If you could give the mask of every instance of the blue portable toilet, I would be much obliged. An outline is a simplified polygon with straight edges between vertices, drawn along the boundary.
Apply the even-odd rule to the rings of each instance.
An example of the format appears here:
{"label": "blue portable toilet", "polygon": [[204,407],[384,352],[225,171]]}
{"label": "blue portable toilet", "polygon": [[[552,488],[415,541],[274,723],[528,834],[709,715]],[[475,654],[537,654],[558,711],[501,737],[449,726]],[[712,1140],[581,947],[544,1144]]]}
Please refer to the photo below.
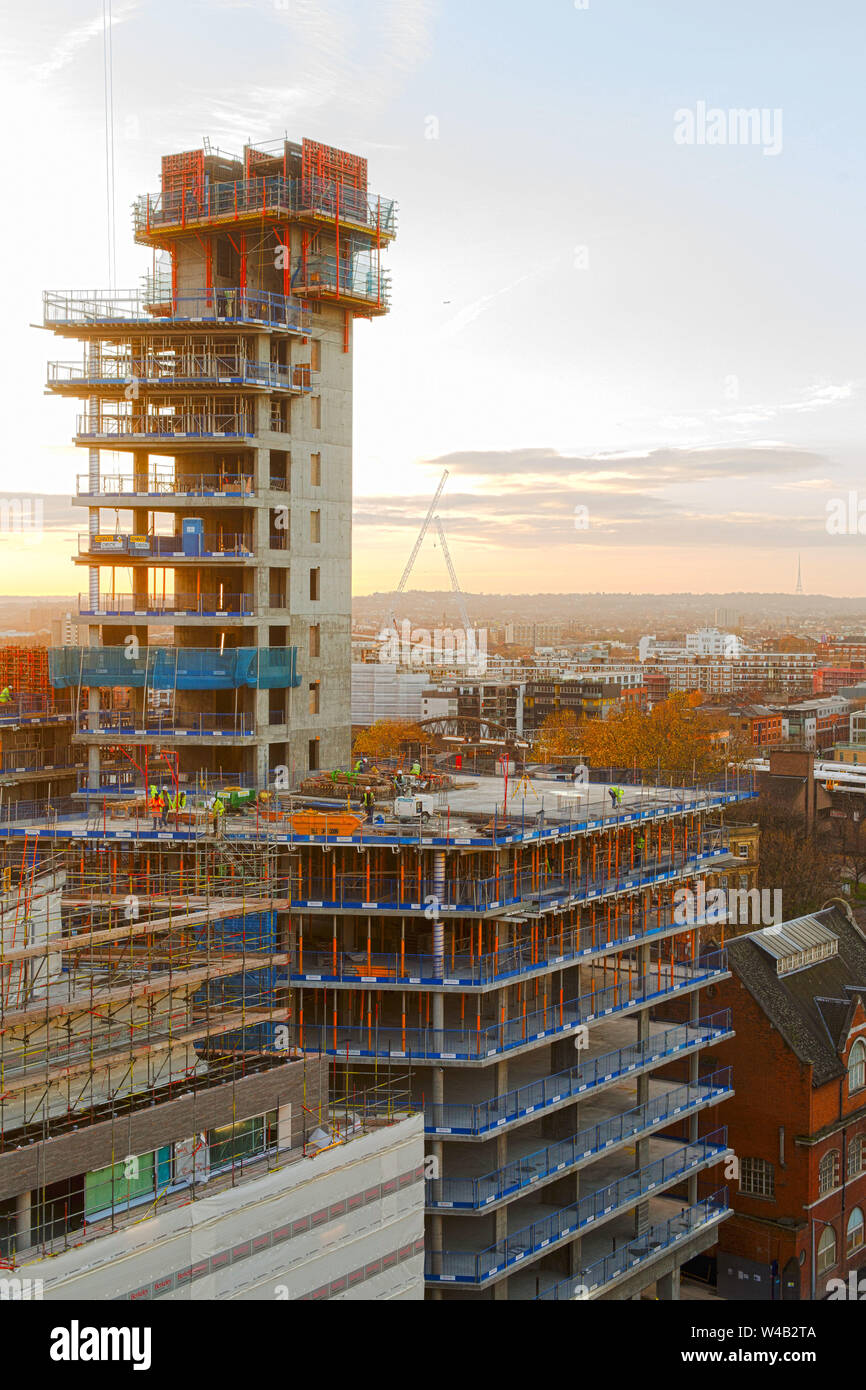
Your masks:
{"label": "blue portable toilet", "polygon": [[184,518],[182,524],[183,555],[187,557],[198,557],[204,554],[204,523],[202,518]]}

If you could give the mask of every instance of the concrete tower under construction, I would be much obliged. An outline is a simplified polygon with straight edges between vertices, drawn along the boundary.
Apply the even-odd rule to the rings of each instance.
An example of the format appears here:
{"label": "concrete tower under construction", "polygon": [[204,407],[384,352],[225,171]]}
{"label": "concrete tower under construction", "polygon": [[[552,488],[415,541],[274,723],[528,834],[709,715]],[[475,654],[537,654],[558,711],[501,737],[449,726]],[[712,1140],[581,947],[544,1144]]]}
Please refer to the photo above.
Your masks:
{"label": "concrete tower under construction", "polygon": [[353,319],[387,313],[390,292],[381,256],[395,233],[395,204],[369,193],[365,159],[306,140],[245,148],[240,158],[205,149],[163,157],[161,193],[139,197],[134,207],[135,239],[153,250],[153,268],[140,291],[46,293],[44,321],[56,334],[84,342],[82,359],[50,363],[48,389],[81,400],[75,440],[90,459],[77,481],[75,502],[88,512],[75,560],[88,574],[78,611],[82,643],[55,657],[52,682],[75,690],[79,739],[88,746],[88,790],[115,790],[131,770],[118,745],[162,750],[180,774],[204,773],[243,786],[289,785],[309,771],[346,762],[350,749],[350,636]]}

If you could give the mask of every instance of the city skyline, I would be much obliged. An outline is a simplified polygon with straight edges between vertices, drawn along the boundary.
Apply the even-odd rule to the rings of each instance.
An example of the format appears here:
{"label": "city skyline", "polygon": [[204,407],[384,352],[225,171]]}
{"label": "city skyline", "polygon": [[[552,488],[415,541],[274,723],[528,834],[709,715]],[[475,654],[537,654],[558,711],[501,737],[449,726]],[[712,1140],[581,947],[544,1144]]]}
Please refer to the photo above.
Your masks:
{"label": "city skyline", "polygon": [[[162,149],[200,146],[202,134],[229,150],[289,129],[343,142],[369,156],[375,189],[399,202],[401,235],[392,260],[400,295],[381,335],[362,322],[357,333],[354,590],[364,594],[396,583],[443,466],[452,472],[442,511],[460,577],[466,589],[506,589],[515,569],[545,577],[538,591],[724,589],[734,571],[750,591],[787,589],[802,551],[807,588],[838,596],[858,592],[858,534],[829,534],[827,511],[858,488],[864,415],[857,351],[862,152],[839,135],[862,124],[863,96],[853,76],[863,17],[841,0],[821,12],[825,46],[815,44],[813,10],[802,3],[755,12],[740,0],[709,16],[678,3],[651,17],[637,4],[551,7],[528,31],[522,6],[497,4],[495,27],[480,7],[469,17],[436,0],[385,6],[233,0],[175,8],[129,0],[113,9],[117,285],[133,288],[152,263],[129,239],[128,203],[157,184]],[[36,222],[26,245],[13,247],[19,272],[7,291],[7,314],[18,341],[8,367],[18,413],[9,432],[6,480],[56,496],[85,458],[72,447],[73,409],[42,398],[49,339],[35,330],[43,288],[108,284],[101,20],[52,3],[10,16],[3,100],[8,121],[27,124],[29,139],[10,152],[10,186],[26,187],[34,144],[50,158],[52,198],[69,216]],[[43,539],[0,535],[0,564],[20,592],[62,592],[72,537],[50,527]],[[189,85],[184,41],[215,57],[234,41],[257,44],[256,77],[228,71],[216,99],[207,81]],[[753,111],[762,119],[713,143],[712,114]],[[419,583],[441,583],[441,558],[428,546],[419,558]],[[161,82],[148,81],[146,60],[159,49]],[[292,53],[293,86],[280,76],[287,51]],[[518,102],[512,74],[514,51],[521,52]]]}

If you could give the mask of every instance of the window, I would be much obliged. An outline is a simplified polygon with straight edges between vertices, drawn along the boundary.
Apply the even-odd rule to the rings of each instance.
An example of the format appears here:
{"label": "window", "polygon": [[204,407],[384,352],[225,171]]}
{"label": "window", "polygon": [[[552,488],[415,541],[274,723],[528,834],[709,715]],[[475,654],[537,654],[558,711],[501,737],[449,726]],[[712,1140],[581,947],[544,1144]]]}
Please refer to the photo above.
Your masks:
{"label": "window", "polygon": [[270,417],[270,428],[272,432],[287,433],[290,429],[290,401],[277,398],[271,398]]}
{"label": "window", "polygon": [[321,630],[319,625],[311,625],[309,629],[309,658],[319,658],[321,649]]}
{"label": "window", "polygon": [[310,482],[311,486],[321,486],[321,453],[313,453],[310,459]]}
{"label": "window", "polygon": [[858,1207],[852,1211],[848,1222],[846,1247],[849,1258],[864,1246],[864,1220],[863,1211]]}
{"label": "window", "polygon": [[286,608],[287,585],[289,570],[273,568],[269,570],[269,605],[271,609],[282,610]]}
{"label": "window", "polygon": [[220,278],[233,279],[234,265],[233,249],[229,241],[220,238],[217,243],[217,274]]}
{"label": "window", "polygon": [[273,1111],[266,1115],[252,1118],[237,1123],[219,1127],[208,1131],[209,1159],[211,1172],[260,1155],[276,1145],[277,1112]]}
{"label": "window", "polygon": [[310,344],[311,352],[311,370],[317,372],[321,370],[322,348],[321,340],[312,339]]}
{"label": "window", "polygon": [[849,1055],[848,1078],[849,1093],[853,1093],[862,1089],[866,1086],[866,1043],[859,1039],[853,1046]]}
{"label": "window", "polygon": [[319,739],[314,739],[309,741],[308,756],[308,767],[311,772],[319,770]]}
{"label": "window", "polygon": [[289,549],[291,522],[291,511],[286,505],[270,509],[270,523],[269,544],[271,550],[285,551]]}
{"label": "window", "polygon": [[866,1171],[866,1136],[862,1135],[851,1139],[848,1152],[848,1179],[854,1178]]}
{"label": "window", "polygon": [[166,1148],[157,1152],[130,1158],[85,1174],[85,1215],[90,1219],[104,1212],[121,1210],[144,1200],[154,1198],[156,1180],[161,1189],[171,1181],[170,1149]]}
{"label": "window", "polygon": [[822,1158],[819,1165],[819,1193],[823,1195],[833,1190],[840,1185],[840,1150],[833,1150]]}
{"label": "window", "polygon": [[748,844],[739,843],[737,847],[737,852],[740,859],[748,859],[749,849]]}
{"label": "window", "polygon": [[322,423],[322,402],[321,397],[311,397],[311,418],[312,428],[317,429],[321,429]]}
{"label": "window", "polygon": [[758,1158],[747,1158],[742,1161],[741,1169],[740,1190],[743,1194],[765,1197],[774,1197],[774,1168],[772,1164],[765,1160]]}
{"label": "window", "polygon": [[317,715],[320,713],[320,682],[316,681],[309,684],[309,715]]}
{"label": "window", "polygon": [[269,450],[269,484],[272,489],[283,491],[290,491],[291,465],[291,456],[288,451],[280,450]]}
{"label": "window", "polygon": [[320,598],[320,580],[321,572],[319,568],[310,568],[310,575],[309,595],[310,601],[317,602]]}
{"label": "window", "polygon": [[820,1276],[826,1273],[836,1264],[837,1239],[835,1231],[833,1227],[828,1226],[823,1229],[818,1243],[817,1260],[817,1271]]}
{"label": "window", "polygon": [[310,540],[312,544],[319,544],[321,541],[321,512],[317,510],[310,513]]}

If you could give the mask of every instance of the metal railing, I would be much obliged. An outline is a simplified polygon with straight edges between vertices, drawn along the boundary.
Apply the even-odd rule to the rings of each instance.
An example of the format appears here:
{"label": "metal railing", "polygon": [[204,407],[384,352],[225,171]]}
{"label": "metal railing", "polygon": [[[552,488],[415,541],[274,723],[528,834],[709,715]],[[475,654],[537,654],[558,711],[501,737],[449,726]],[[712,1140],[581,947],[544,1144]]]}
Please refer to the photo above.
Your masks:
{"label": "metal railing", "polygon": [[93,728],[94,716],[91,712],[78,715],[78,733],[82,735],[92,734],[98,736],[107,733],[115,734],[169,737],[175,735],[187,735],[207,737],[252,737],[254,733],[254,722],[251,717],[243,714],[202,714],[181,716],[169,711],[148,713],[143,716],[133,711],[100,712],[97,717],[97,726]]}
{"label": "metal railing", "polygon": [[0,751],[0,774],[28,773],[44,771],[61,774],[71,773],[85,766],[80,758],[76,760],[70,749],[54,755],[61,761],[49,761],[52,755],[42,750],[27,749],[18,751]]}
{"label": "metal railing", "polygon": [[358,873],[350,874],[335,873],[329,877],[305,876],[300,871],[292,889],[298,905],[329,908],[369,907],[424,911],[434,897],[440,910],[482,912],[509,905],[532,904],[541,908],[552,903],[585,902],[670,881],[727,852],[724,842],[711,832],[687,855],[651,857],[639,869],[623,869],[620,873],[591,875],[586,863],[580,873],[540,874],[531,870],[514,871],[483,879],[450,880],[437,895],[433,878]]}
{"label": "metal railing", "polygon": [[368,1026],[304,1022],[299,1039],[300,1049],[335,1056],[478,1062],[570,1032],[581,1026],[706,983],[727,973],[726,953],[720,950],[693,963],[657,962],[657,968],[643,975],[623,969],[620,982],[596,989],[593,981],[590,991],[570,1001],[549,1002],[541,1009],[485,1026],[440,1029],[372,1023]]}
{"label": "metal railing", "polygon": [[425,1129],[428,1134],[449,1134],[479,1137],[502,1131],[505,1127],[628,1075],[632,1075],[664,1059],[721,1041],[731,1035],[731,1015],[728,1009],[691,1024],[672,1027],[635,1044],[606,1053],[566,1070],[514,1089],[509,1092],[475,1104],[427,1103]]}
{"label": "metal railing", "polygon": [[220,594],[205,594],[184,596],[168,595],[99,594],[95,608],[90,594],[79,594],[78,611],[81,616],[101,616],[142,615],[162,617],[195,616],[225,617],[229,616],[250,617],[254,615],[252,601],[244,596]]}
{"label": "metal railing", "polygon": [[366,258],[362,263],[358,257],[344,261],[333,256],[316,255],[296,259],[291,283],[301,292],[312,295],[318,291],[385,306],[390,304],[391,275],[374,262],[372,257],[364,253]]}
{"label": "metal railing", "polygon": [[308,365],[285,366],[269,362],[263,363],[237,358],[196,356],[190,359],[184,358],[171,364],[161,359],[140,360],[131,358],[103,359],[93,365],[55,361],[48,364],[48,387],[65,385],[91,388],[132,385],[151,388],[161,386],[181,387],[186,384],[245,385],[307,393],[318,383],[319,373],[313,373]]}
{"label": "metal railing", "polygon": [[192,542],[194,549],[185,549],[182,535],[167,536],[149,535],[138,536],[119,534],[99,536],[91,536],[86,533],[78,533],[78,553],[82,555],[109,556],[118,554],[141,557],[170,558],[177,561],[198,560],[204,557],[235,558],[250,558],[253,554],[250,544],[243,536],[227,534],[217,535],[197,535]]}
{"label": "metal railing", "polygon": [[156,474],[140,477],[129,474],[100,475],[95,487],[88,474],[78,474],[76,492],[78,496],[120,496],[235,497],[254,497],[254,480],[252,475],[202,474],[179,478]]}
{"label": "metal railing", "polygon": [[[469,987],[501,981],[522,974],[561,968],[562,964],[649,942],[671,930],[692,931],[695,926],[693,906],[687,905],[684,913],[678,907],[660,905],[629,913],[620,908],[609,922],[605,919],[589,925],[557,929],[555,921],[548,931],[521,937],[493,952],[477,953],[456,949],[453,943],[439,956],[404,951],[380,952],[362,950],[338,951],[334,941],[328,946],[299,940],[291,950],[290,976],[294,983],[364,983],[374,980],[378,985],[425,986],[440,984]],[[295,905],[312,906],[294,895],[294,882],[287,884]]]}
{"label": "metal railing", "polygon": [[60,722],[70,717],[70,711],[65,712],[56,708],[53,692],[44,693],[26,693],[14,696],[10,699],[0,704],[0,725],[16,724],[24,720],[37,720],[50,718]]}
{"label": "metal railing", "polygon": [[182,323],[256,323],[306,335],[312,328],[312,315],[296,297],[238,287],[185,290],[173,296],[170,313],[154,315],[143,290],[46,291],[43,296],[43,320],[46,327],[67,328],[110,326],[161,326]]}
{"label": "metal railing", "polygon": [[721,1128],[711,1134],[682,1146],[673,1152],[542,1218],[477,1253],[460,1251],[427,1251],[425,1277],[432,1282],[457,1282],[481,1284],[532,1256],[547,1250],[575,1233],[610,1217],[644,1197],[669,1185],[700,1166],[718,1161],[727,1151],[727,1129]]}
{"label": "metal railing", "polygon": [[77,420],[76,435],[82,438],[123,438],[130,437],[157,438],[237,438],[254,436],[256,428],[252,414],[203,408],[199,413],[190,408],[189,413],[153,414],[107,414],[100,412],[96,416],[80,415]]}
{"label": "metal railing", "polygon": [[260,214],[282,217],[306,213],[321,217],[336,218],[372,234],[392,237],[396,231],[396,201],[316,177],[302,180],[270,176],[204,184],[203,187],[140,195],[133,204],[133,223],[136,234],[148,234],[159,227],[188,225],[219,219],[231,219]]}
{"label": "metal railing", "polygon": [[665,1221],[655,1224],[640,1235],[628,1240],[617,1250],[591,1263],[576,1275],[560,1282],[537,1295],[536,1301],[572,1301],[584,1299],[641,1265],[663,1253],[712,1223],[716,1223],[731,1213],[727,1188],[723,1188]]}
{"label": "metal railing", "polygon": [[483,1176],[471,1178],[443,1178],[434,1184],[427,1205],[431,1208],[480,1210],[538,1183],[575,1167],[580,1163],[709,1104],[716,1104],[733,1095],[730,1067],[692,1083],[687,1083],[641,1105],[582,1129],[575,1134],[522,1156]]}

